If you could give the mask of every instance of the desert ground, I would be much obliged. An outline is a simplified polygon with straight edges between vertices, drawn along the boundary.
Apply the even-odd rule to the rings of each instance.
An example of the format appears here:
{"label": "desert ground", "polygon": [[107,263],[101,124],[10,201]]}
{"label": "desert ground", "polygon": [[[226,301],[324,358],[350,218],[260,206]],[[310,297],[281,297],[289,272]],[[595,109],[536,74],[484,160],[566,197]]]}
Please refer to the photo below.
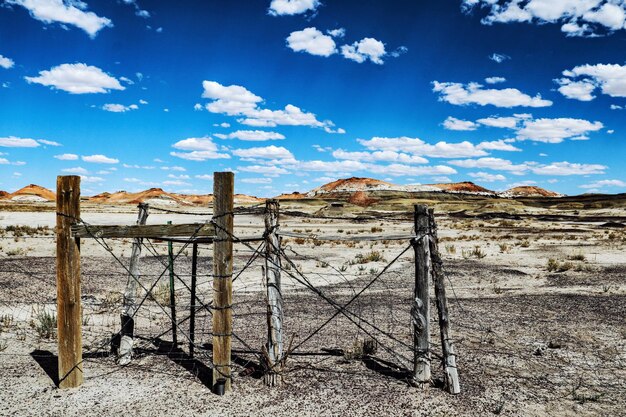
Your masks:
{"label": "desert ground", "polygon": [[[142,253],[140,300],[146,298],[136,318],[135,354],[129,366],[118,366],[110,342],[118,327],[132,240],[81,241],[84,365],[85,385],[64,391],[56,387],[55,282],[54,204],[0,203],[0,416],[136,415],[273,415],[544,416],[614,416],[626,414],[626,227],[626,212],[623,200],[526,199],[446,198],[420,200],[400,198],[364,208],[349,204],[333,209],[322,199],[281,201],[280,230],[311,235],[307,238],[284,237],[283,283],[286,344],[295,349],[286,360],[281,387],[267,388],[258,372],[259,351],[266,338],[265,300],[261,257],[252,260],[260,243],[235,244],[233,392],[221,397],[210,390],[210,318],[205,309],[197,312],[195,356],[190,358],[188,321],[177,327],[178,345],[173,346],[168,292],[167,243],[150,241]],[[413,253],[408,239],[365,242],[323,240],[324,235],[395,235],[412,233],[411,205],[424,202],[435,208],[445,272],[451,324],[462,391],[453,397],[442,388],[441,351],[434,300],[430,309],[434,383],[423,388],[410,384],[412,334],[409,314],[414,281]],[[179,321],[188,315],[191,247],[175,242],[176,302]],[[137,217],[134,205],[82,205],[82,217],[88,224],[132,224]],[[184,208],[185,214],[151,211],[147,224],[204,222],[210,219],[206,208]],[[198,296],[206,303],[212,298],[211,245],[203,244],[199,249]],[[235,235],[242,238],[263,234],[263,218],[257,209],[241,209],[235,217]],[[341,314],[322,327],[337,310],[321,296],[343,305],[379,276],[347,309],[349,318]],[[363,352],[363,341],[376,339],[374,352]]]}

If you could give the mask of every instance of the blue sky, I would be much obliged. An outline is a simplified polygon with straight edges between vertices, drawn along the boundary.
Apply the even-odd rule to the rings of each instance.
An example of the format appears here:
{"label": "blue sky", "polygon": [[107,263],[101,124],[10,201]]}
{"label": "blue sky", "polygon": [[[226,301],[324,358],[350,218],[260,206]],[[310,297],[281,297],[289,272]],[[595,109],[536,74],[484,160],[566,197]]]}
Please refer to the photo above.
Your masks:
{"label": "blue sky", "polygon": [[11,191],[31,182],[53,188],[56,175],[72,173],[83,175],[83,194],[160,187],[174,192],[209,193],[213,171],[235,170],[236,192],[264,196],[310,189],[340,177],[365,176],[406,184],[470,180],[498,191],[520,184],[536,185],[569,194],[589,192],[626,192],[626,117],[626,0],[569,0],[323,1],[313,0],[201,1],[109,0],[0,0],[0,189]]}

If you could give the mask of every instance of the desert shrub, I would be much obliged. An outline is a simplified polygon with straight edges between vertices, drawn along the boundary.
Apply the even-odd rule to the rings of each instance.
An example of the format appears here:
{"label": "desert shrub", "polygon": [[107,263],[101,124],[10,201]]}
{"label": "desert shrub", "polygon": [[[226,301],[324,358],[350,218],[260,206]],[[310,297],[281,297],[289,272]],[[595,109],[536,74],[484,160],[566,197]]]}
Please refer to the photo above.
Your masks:
{"label": "desert shrub", "polygon": [[498,244],[501,253],[506,253],[510,252],[510,246],[506,243],[499,243],[499,246]]}
{"label": "desert shrub", "polygon": [[448,254],[454,254],[456,253],[456,249],[455,245],[451,244],[445,244],[445,249]]}
{"label": "desert shrub", "polygon": [[585,255],[582,252],[578,252],[569,256],[568,257],[569,260],[581,261],[585,261],[586,259]]}
{"label": "desert shrub", "polygon": [[162,305],[170,305],[170,294],[169,283],[165,282],[157,285],[150,293],[148,298]]}
{"label": "desert shrub", "polygon": [[40,338],[50,339],[54,334],[56,330],[57,326],[57,319],[55,314],[48,312],[44,307],[37,309],[34,313],[34,317],[31,323],[32,326],[35,330]]}
{"label": "desert shrub", "polygon": [[372,233],[378,233],[383,231],[383,228],[381,227],[372,227],[371,230]]}
{"label": "desert shrub", "polygon": [[557,270],[559,265],[559,263],[556,259],[550,258],[547,263],[547,269],[549,272],[553,272]]}
{"label": "desert shrub", "polygon": [[466,259],[472,257],[479,259],[486,257],[486,253],[485,252],[481,250],[479,246],[475,246],[472,250],[468,251],[463,250],[462,253],[463,258]]}

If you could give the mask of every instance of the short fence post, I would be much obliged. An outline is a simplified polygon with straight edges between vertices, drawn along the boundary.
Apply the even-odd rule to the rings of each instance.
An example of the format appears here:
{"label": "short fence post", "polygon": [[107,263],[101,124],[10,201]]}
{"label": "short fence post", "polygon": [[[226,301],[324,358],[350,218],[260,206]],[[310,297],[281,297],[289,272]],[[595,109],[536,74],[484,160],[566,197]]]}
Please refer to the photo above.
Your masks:
{"label": "short fence post", "polygon": [[234,174],[230,172],[214,172],[213,220],[215,227],[215,234],[213,264],[213,312],[212,316],[213,334],[213,383],[215,392],[220,392],[222,384],[225,392],[231,391],[231,346],[232,324],[232,282],[233,260],[233,222]]}
{"label": "short fence post", "polygon": [[[135,238],[133,242],[129,270],[129,275],[124,294],[123,303],[124,303],[123,312],[121,316],[121,334],[118,365],[126,365],[130,362],[132,358],[134,331],[134,319],[137,309],[136,300],[137,282],[140,276],[139,269],[139,262],[142,248],[143,238]],[[142,203],[138,205],[139,210],[137,222],[137,225],[145,225],[147,221],[149,206]]]}
{"label": "short fence post", "polygon": [[414,350],[414,370],[413,375],[415,382],[424,384],[429,382],[431,378],[430,355],[430,317],[429,284],[432,275],[430,247],[430,230],[427,206],[417,204],[414,208],[414,224],[416,237],[413,242],[415,267],[415,276],[414,299],[411,311],[413,326]]}
{"label": "short fence post", "polygon": [[80,242],[78,238],[72,238],[71,225],[77,222],[80,217],[80,176],[57,176],[56,208],[57,294],[58,364],[59,388],[70,388],[80,386],[83,382],[82,356],[81,299]]}
{"label": "short fence post", "polygon": [[280,377],[277,368],[282,360],[283,352],[282,330],[283,316],[283,307],[281,287],[281,263],[279,251],[280,245],[280,238],[277,233],[279,212],[279,202],[275,200],[267,200],[265,215],[265,238],[266,242],[265,253],[265,274],[267,294],[267,315],[268,335],[267,344],[264,351],[266,373],[263,379],[268,386],[276,386],[280,384]]}
{"label": "short fence post", "polygon": [[456,362],[456,356],[454,346],[449,336],[449,321],[447,301],[445,289],[444,276],[441,259],[438,248],[437,228],[434,215],[434,210],[428,210],[429,222],[432,235],[430,242],[430,247],[433,265],[433,275],[440,330],[440,334],[442,345],[443,363],[445,378],[445,386],[450,394],[460,394],[460,386],[458,372]]}
{"label": "short fence post", "polygon": [[190,332],[189,354],[192,358],[194,356],[195,334],[195,324],[196,302],[197,268],[198,247],[198,243],[193,243],[192,250],[192,259],[191,282],[191,292],[190,313],[189,334]]}
{"label": "short fence post", "polygon": [[[168,241],[168,257],[169,279],[169,285],[170,311],[171,313],[173,346],[176,347],[178,343],[177,338],[177,328],[176,313],[175,290],[175,285],[174,262],[173,245],[172,241]],[[172,223],[171,221],[168,221],[168,225]]]}

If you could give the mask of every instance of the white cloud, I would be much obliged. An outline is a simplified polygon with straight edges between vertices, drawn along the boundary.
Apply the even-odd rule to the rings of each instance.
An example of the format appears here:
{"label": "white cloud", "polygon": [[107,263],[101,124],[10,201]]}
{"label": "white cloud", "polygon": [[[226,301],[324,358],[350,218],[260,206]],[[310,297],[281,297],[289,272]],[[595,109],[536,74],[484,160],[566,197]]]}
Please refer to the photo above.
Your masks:
{"label": "white cloud", "polygon": [[120,113],[138,109],[138,107],[136,104],[132,104],[128,106],[127,106],[120,104],[104,104],[102,107],[103,110],[110,112]]}
{"label": "white cloud", "polygon": [[608,187],[615,187],[626,188],[626,182],[619,180],[602,180],[591,183],[578,186],[584,189],[598,189]]}
{"label": "white cloud", "polygon": [[495,77],[491,77],[485,78],[485,82],[489,84],[494,84],[506,82],[506,78],[493,76]]}
{"label": "white cloud", "polygon": [[63,145],[55,141],[46,140],[42,139],[39,139],[38,142],[44,145],[50,146],[54,146],[56,147],[61,146]]}
{"label": "white cloud", "polygon": [[13,67],[14,66],[14,62],[12,59],[5,57],[4,56],[0,54],[0,67],[1,67],[5,69],[9,69]]}
{"label": "white cloud", "polygon": [[326,33],[331,36],[334,37],[338,38],[342,38],[344,37],[346,32],[345,28],[336,28],[338,29],[331,30],[327,30]]}
{"label": "white cloud", "polygon": [[569,176],[567,175],[580,175],[603,174],[607,167],[599,164],[586,164],[572,163],[565,161],[561,162],[557,162],[547,165],[535,167],[532,168],[532,172],[538,175]]}
{"label": "white cloud", "polygon": [[487,118],[478,119],[477,122],[486,126],[492,127],[503,128],[508,128],[512,129],[516,127],[520,119],[521,118],[515,117],[500,117],[492,116]]}
{"label": "white cloud", "polygon": [[487,141],[479,143],[476,147],[478,149],[490,150],[505,151],[520,151],[522,150],[514,146],[510,143],[504,140],[499,140],[495,141]]}
{"label": "white cloud", "polygon": [[624,107],[619,105],[616,105],[612,104],[611,106],[610,104],[610,109],[613,110],[620,110],[624,109]]}
{"label": "white cloud", "polygon": [[287,149],[283,147],[279,147],[273,145],[265,147],[256,147],[245,149],[236,149],[232,151],[233,154],[241,158],[250,158],[257,159],[255,158],[272,159],[293,159],[293,154]]}
{"label": "white cloud", "polygon": [[258,104],[264,100],[240,85],[225,86],[213,81],[203,81],[204,90],[202,97],[214,100],[205,106],[209,112],[223,114],[231,116],[244,116],[237,120],[243,124],[253,126],[274,127],[278,125],[306,126],[323,128],[335,126],[331,121],[318,121],[315,114],[303,111],[298,107],[290,104],[286,105],[284,110],[272,110],[261,108]]}
{"label": "white cloud", "polygon": [[28,138],[20,138],[12,136],[7,137],[0,137],[0,147],[24,148],[33,148],[41,145],[36,140]]}
{"label": "white cloud", "polygon": [[104,182],[104,179],[100,177],[92,176],[81,175],[81,182],[86,183],[99,183]]}
{"label": "white cloud", "polygon": [[308,11],[315,11],[320,4],[321,4],[319,0],[272,0],[272,1],[268,10],[268,14],[275,16],[286,15],[295,15],[304,13]]}
{"label": "white cloud", "polygon": [[425,164],[429,161],[421,156],[411,155],[390,150],[370,152],[351,152],[339,149],[332,152],[333,157],[343,160],[364,161],[372,162],[375,161],[380,161],[395,162],[407,164]]}
{"label": "white cloud", "polygon": [[496,170],[501,171],[509,171],[515,174],[522,174],[528,170],[528,165],[524,164],[513,164],[511,161],[499,158],[487,157],[483,158],[475,159],[455,160],[448,162],[453,165],[465,168],[479,168]]}
{"label": "white cloud", "polygon": [[475,173],[468,173],[469,176],[476,179],[485,182],[506,181],[506,178],[504,175],[500,174],[492,174],[484,172],[479,172]]}
{"label": "white cloud", "polygon": [[175,186],[192,185],[189,183],[184,181],[178,180],[168,180],[163,182],[163,185],[168,186]]}
{"label": "white cloud", "polygon": [[443,123],[444,128],[449,130],[462,131],[472,131],[477,129],[477,124],[471,121],[463,120],[459,119],[449,116]]}
{"label": "white cloud", "polygon": [[585,101],[589,101],[595,98],[591,93],[597,88],[604,94],[614,97],[626,97],[626,65],[610,64],[598,64],[594,65],[583,65],[575,67],[570,70],[563,71],[564,78],[555,81],[562,85],[558,90],[566,97]]}
{"label": "white cloud", "polygon": [[374,38],[363,38],[363,39],[350,45],[343,45],[341,48],[341,52],[344,57],[359,63],[363,63],[368,59],[372,62],[379,65],[384,63],[383,58],[386,54],[384,43]]}
{"label": "white cloud", "polygon": [[596,36],[606,33],[610,33],[624,28],[626,19],[626,2],[619,0],[530,0],[526,1],[516,0],[506,0],[502,1],[490,0],[463,0],[463,9],[468,11],[477,6],[487,9],[489,14],[481,20],[483,24],[490,25],[494,23],[522,22],[543,24],[548,23],[562,23],[561,30],[568,36]]}
{"label": "white cloud", "polygon": [[435,144],[429,144],[418,138],[401,137],[395,138],[375,137],[369,140],[358,139],[357,141],[362,145],[371,150],[377,150],[396,151],[400,149],[405,152],[415,155],[439,158],[457,158],[483,156],[488,154],[483,150],[478,148],[470,142],[466,141],[458,143],[449,143],[441,141]]}
{"label": "white cloud", "polygon": [[66,154],[55,155],[54,158],[61,160],[78,160],[79,158],[79,156],[75,154],[65,153]]}
{"label": "white cloud", "polygon": [[266,177],[264,178],[245,178],[241,180],[242,183],[257,184],[268,184],[272,183],[272,179],[270,178]]}
{"label": "white cloud", "polygon": [[492,53],[489,57],[489,59],[499,64],[507,60],[511,59],[510,56],[504,54],[496,53]]}
{"label": "white cloud", "polygon": [[470,83],[466,85],[459,83],[433,81],[433,91],[440,93],[439,100],[447,102],[451,104],[458,105],[478,104],[482,106],[489,105],[508,108],[519,106],[530,107],[546,107],[552,105],[552,101],[542,99],[538,93],[534,98],[514,88],[498,89],[483,89],[481,84],[475,83]]}
{"label": "white cloud", "polygon": [[98,16],[94,13],[86,10],[87,4],[80,0],[5,0],[5,3],[12,5],[18,5],[27,9],[30,13],[32,17],[47,24],[57,22],[61,24],[73,25],[83,30],[91,37],[95,37],[98,32],[105,27],[112,27],[113,25],[110,19]]}
{"label": "white cloud", "polygon": [[327,57],[336,53],[336,45],[332,37],[328,35],[325,35],[314,27],[310,27],[302,30],[293,32],[286,38],[287,46],[294,51],[299,52],[306,52],[313,55]]}
{"label": "white cloud", "polygon": [[84,174],[82,175],[88,174],[88,170],[84,169],[86,168],[78,167],[74,167],[72,168],[68,168],[62,169],[62,172],[80,174]]}
{"label": "white cloud", "polygon": [[198,161],[202,161],[212,159],[226,159],[230,158],[230,155],[218,152],[218,146],[213,142],[211,138],[205,137],[203,138],[190,138],[179,141],[173,144],[172,147],[189,152],[171,152],[170,155],[184,159]]}
{"label": "white cloud", "polygon": [[586,134],[603,129],[603,124],[597,121],[593,122],[581,119],[565,118],[556,118],[552,119],[546,118],[525,121],[523,127],[517,131],[517,136],[519,140],[529,140],[547,143],[559,143],[566,139],[587,139]]}
{"label": "white cloud", "polygon": [[148,103],[148,101],[141,99],[140,98],[139,103],[143,105],[147,105]]}
{"label": "white cloud", "polygon": [[388,165],[373,165],[367,166],[368,170],[376,174],[382,174],[394,176],[421,175],[446,175],[455,174],[458,172],[453,168],[445,165],[427,166],[412,166],[400,164],[392,164]]}
{"label": "white cloud", "polygon": [[264,131],[256,130],[239,130],[228,134],[215,134],[216,137],[223,139],[239,139],[245,141],[259,141],[276,140],[280,140],[285,139],[285,136],[279,133],[275,132]]}
{"label": "white cloud", "polygon": [[124,90],[125,88],[117,79],[107,74],[100,69],[94,66],[89,66],[83,63],[78,63],[74,64],[64,64],[54,67],[49,70],[40,71],[38,77],[24,77],[30,83],[35,83],[61,90],[74,94],[97,93],[106,93],[112,90]]}
{"label": "white cloud", "polygon": [[94,163],[115,164],[119,163],[118,159],[111,158],[101,154],[95,154],[97,155],[82,156],[81,159],[86,162]]}

